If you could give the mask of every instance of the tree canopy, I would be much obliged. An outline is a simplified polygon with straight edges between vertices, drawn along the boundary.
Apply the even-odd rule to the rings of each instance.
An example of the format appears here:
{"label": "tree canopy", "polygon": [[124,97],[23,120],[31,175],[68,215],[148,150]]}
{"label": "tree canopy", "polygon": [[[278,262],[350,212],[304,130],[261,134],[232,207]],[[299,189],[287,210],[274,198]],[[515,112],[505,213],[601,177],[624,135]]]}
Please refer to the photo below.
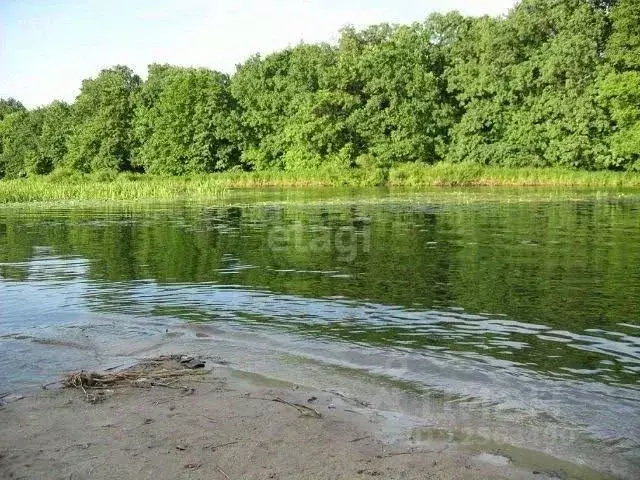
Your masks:
{"label": "tree canopy", "polygon": [[70,111],[73,125],[67,143],[67,150],[64,160],[66,166],[73,169],[86,172],[98,170],[128,170],[131,166],[130,160],[134,144],[134,138],[132,125],[135,93],[140,89],[141,80],[129,67],[117,66],[109,69],[102,70],[96,78],[84,80],[79,94]]}
{"label": "tree canopy", "polygon": [[148,78],[137,95],[133,122],[136,146],[133,163],[148,173],[170,174],[201,173],[229,168],[238,163],[238,149],[235,144],[234,101],[228,89],[229,79],[226,75],[204,69],[191,69],[160,65],[150,65]]}
{"label": "tree canopy", "polygon": [[610,145],[615,164],[640,170],[640,3],[633,0],[621,0],[611,12],[612,32],[606,46],[606,54],[607,62],[603,68],[605,75],[600,85],[601,100],[609,109],[611,124]]}
{"label": "tree canopy", "polygon": [[640,3],[635,0],[522,0],[504,17],[466,17],[458,13],[433,14],[423,21],[408,25],[379,24],[362,29],[344,28],[335,44],[300,44],[266,56],[255,55],[238,66],[233,76],[207,69],[152,64],[144,81],[125,65],[102,70],[95,78],[84,80],[79,95],[71,105],[56,101],[49,105],[27,111],[16,99],[0,99],[0,178],[47,174],[59,168],[82,172],[135,170],[153,174],[176,175],[212,172],[235,168],[247,170],[338,168],[386,169],[393,163],[469,162],[494,165],[629,170],[640,170]]}

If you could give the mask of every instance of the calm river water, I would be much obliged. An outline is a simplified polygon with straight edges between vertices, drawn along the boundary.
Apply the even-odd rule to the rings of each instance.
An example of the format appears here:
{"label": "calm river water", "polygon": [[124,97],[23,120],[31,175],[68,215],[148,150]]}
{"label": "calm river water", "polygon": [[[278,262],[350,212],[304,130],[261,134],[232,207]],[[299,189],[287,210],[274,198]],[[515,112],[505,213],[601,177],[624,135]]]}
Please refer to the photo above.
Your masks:
{"label": "calm river water", "polygon": [[547,453],[633,479],[640,468],[640,196],[593,193],[445,191],[418,194],[359,191],[299,194],[273,191],[232,197],[221,205],[157,204],[57,207],[5,207],[0,210],[0,392],[42,384],[73,368],[115,366],[155,352],[172,350],[213,354],[239,368],[361,397],[386,411],[398,412],[407,423],[450,430]]}

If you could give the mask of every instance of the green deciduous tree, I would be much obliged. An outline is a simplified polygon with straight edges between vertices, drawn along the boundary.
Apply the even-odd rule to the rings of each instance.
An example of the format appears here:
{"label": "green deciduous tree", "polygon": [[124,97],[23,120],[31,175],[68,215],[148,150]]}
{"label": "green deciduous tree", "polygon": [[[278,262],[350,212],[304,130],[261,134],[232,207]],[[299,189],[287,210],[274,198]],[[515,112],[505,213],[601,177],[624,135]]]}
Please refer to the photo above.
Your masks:
{"label": "green deciduous tree", "polygon": [[[331,84],[332,67],[335,62],[335,49],[326,44],[314,45],[303,44],[266,57],[254,56],[239,67],[232,80],[231,91],[240,108],[242,163],[249,168],[259,169],[296,167],[290,161],[300,155],[300,165],[308,165],[311,158],[315,158],[318,152],[306,150],[317,140],[310,139],[304,131],[306,122],[315,123],[325,112],[315,108],[315,104],[325,102],[327,92],[337,93]],[[316,100],[312,97],[320,91],[324,100]]]}
{"label": "green deciduous tree", "polygon": [[32,175],[41,175],[50,173],[62,160],[66,151],[66,143],[70,128],[69,106],[64,103],[56,101],[46,107],[42,107],[29,111],[20,109],[4,117],[0,124],[0,164],[5,175],[10,178]]}
{"label": "green deciduous tree", "polygon": [[453,65],[447,72],[450,91],[456,95],[465,110],[461,120],[453,129],[449,158],[454,161],[470,160],[486,163],[517,166],[542,166],[557,165],[580,168],[600,168],[610,161],[601,141],[607,129],[606,113],[598,106],[595,82],[605,40],[606,26],[605,13],[582,0],[524,0],[515,7],[505,19],[483,18],[474,20],[452,49]]}
{"label": "green deciduous tree", "polygon": [[29,112],[25,110],[21,110],[9,114],[5,116],[0,124],[0,138],[2,138],[2,151],[0,159],[0,163],[3,169],[3,174],[8,178],[15,178],[27,176],[27,167],[36,162],[37,156],[37,141],[41,127],[41,115],[39,111]]}
{"label": "green deciduous tree", "polygon": [[26,110],[22,103],[17,100],[13,98],[0,98],[0,121],[2,121],[5,116],[9,114],[17,111],[21,111]]}
{"label": "green deciduous tree", "polygon": [[352,76],[344,86],[360,99],[362,106],[351,113],[350,121],[361,143],[362,153],[371,157],[379,164],[385,165],[395,162],[422,161],[432,163],[442,159],[446,151],[449,130],[455,121],[456,113],[442,77],[446,61],[441,52],[446,46],[445,34],[449,33],[447,22],[456,20],[434,15],[424,23],[398,27],[383,25],[359,32],[344,30],[341,42],[342,67]]}
{"label": "green deciduous tree", "polygon": [[611,138],[611,149],[615,157],[615,166],[622,167],[640,169],[640,3],[633,0],[620,0],[611,12],[612,28],[612,33],[608,41],[606,53],[608,65],[603,69],[604,77],[600,85],[600,91],[602,102],[610,109],[613,131]]}
{"label": "green deciduous tree", "polygon": [[150,173],[177,174],[210,172],[230,168],[238,163],[239,152],[234,141],[237,134],[233,99],[228,91],[229,77],[223,74],[205,69],[180,68],[163,65],[150,65],[148,78],[138,95],[134,121],[136,138],[139,145],[135,155],[134,163]]}
{"label": "green deciduous tree", "polygon": [[67,103],[59,101],[55,101],[42,109],[42,127],[38,143],[38,164],[35,170],[37,173],[44,174],[49,173],[59,165],[61,165],[67,153],[67,142],[72,131],[73,126],[70,107]]}
{"label": "green deciduous tree", "polygon": [[141,79],[127,67],[118,66],[108,69],[102,70],[96,78],[84,80],[78,97],[72,107],[73,121],[73,130],[67,145],[68,149],[64,162],[70,168],[85,172],[102,170],[121,171],[129,169],[134,142],[132,125],[134,96],[140,87]]}
{"label": "green deciduous tree", "polygon": [[466,17],[456,12],[431,15],[423,22],[406,25],[380,24],[361,29],[344,27],[336,44],[300,44],[263,57],[256,54],[238,67],[232,76],[201,68],[151,65],[145,83],[126,67],[114,66],[83,82],[80,94],[71,106],[59,102],[28,112],[14,99],[0,100],[0,176],[43,174],[60,167],[82,172],[136,170],[154,174],[186,174],[212,172],[235,168],[250,170],[282,169],[287,170],[360,168],[383,180],[391,164],[405,162],[470,162],[503,166],[561,167],[579,169],[640,169],[640,3],[635,0],[520,0],[505,17]]}
{"label": "green deciduous tree", "polygon": [[[8,153],[6,157],[3,153],[5,141],[8,143],[13,141],[10,137],[5,139],[5,135],[11,135],[14,130],[13,126],[3,125],[4,118],[13,113],[24,111],[25,107],[20,102],[13,98],[6,99],[2,98],[0,100],[0,179],[6,175],[7,167],[6,161],[8,157],[13,154]],[[8,168],[12,171],[12,166]]]}

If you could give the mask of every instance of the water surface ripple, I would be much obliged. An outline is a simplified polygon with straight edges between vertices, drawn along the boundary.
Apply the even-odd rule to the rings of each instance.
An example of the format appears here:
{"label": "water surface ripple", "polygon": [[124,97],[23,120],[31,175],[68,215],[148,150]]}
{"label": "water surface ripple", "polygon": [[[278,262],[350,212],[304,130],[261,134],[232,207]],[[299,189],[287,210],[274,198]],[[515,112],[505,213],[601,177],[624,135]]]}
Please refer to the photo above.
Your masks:
{"label": "water surface ripple", "polygon": [[594,464],[591,452],[600,452],[603,468],[628,477],[639,468],[640,448],[640,201],[604,199],[470,202],[440,202],[419,197],[384,198],[356,195],[339,202],[279,202],[214,206],[181,204],[92,208],[13,208],[0,210],[0,384],[2,390],[37,384],[75,366],[98,367],[118,357],[141,355],[159,345],[228,354],[239,366],[272,369],[266,358],[286,354],[305,362],[369,376],[379,387],[380,403],[438,425],[511,440],[566,457]]}

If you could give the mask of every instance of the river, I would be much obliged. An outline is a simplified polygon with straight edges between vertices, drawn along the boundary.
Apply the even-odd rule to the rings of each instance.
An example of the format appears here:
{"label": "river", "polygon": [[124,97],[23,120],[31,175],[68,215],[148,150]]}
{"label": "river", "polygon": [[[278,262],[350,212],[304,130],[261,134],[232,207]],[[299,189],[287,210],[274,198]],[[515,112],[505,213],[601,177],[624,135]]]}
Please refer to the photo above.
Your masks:
{"label": "river", "polygon": [[198,352],[216,356],[240,369],[323,388],[341,390],[397,415],[397,423],[423,432],[446,431],[522,447],[630,478],[640,471],[640,195],[636,193],[467,190],[402,191],[354,190],[292,192],[275,190],[233,194],[218,204],[151,203],[12,206],[0,208],[0,391],[36,387],[73,368],[117,366],[159,351]]}

